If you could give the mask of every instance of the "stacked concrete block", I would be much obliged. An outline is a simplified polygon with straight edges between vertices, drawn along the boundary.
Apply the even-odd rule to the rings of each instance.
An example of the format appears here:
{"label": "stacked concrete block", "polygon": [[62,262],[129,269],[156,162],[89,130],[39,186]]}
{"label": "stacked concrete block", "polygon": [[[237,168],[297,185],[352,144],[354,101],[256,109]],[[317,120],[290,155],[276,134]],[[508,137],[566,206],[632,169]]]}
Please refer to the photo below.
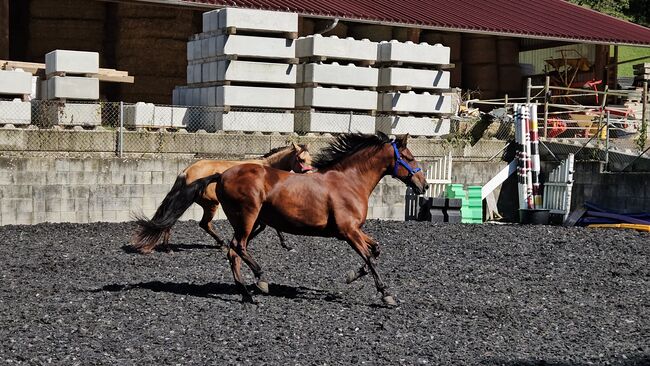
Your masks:
{"label": "stacked concrete block", "polygon": [[124,106],[124,126],[131,128],[137,127],[178,128],[186,128],[188,121],[188,112],[186,107],[159,106],[149,103],[145,103],[139,102],[139,103]]}
{"label": "stacked concrete block", "polygon": [[377,44],[366,39],[358,40],[352,38],[324,37],[319,35],[298,38],[296,46],[296,55],[301,61],[298,72],[298,88],[296,94],[296,107],[302,110],[296,112],[295,131],[302,132],[342,133],[347,132],[374,132],[373,115],[376,109],[378,70],[370,67],[375,63],[377,54]]}
{"label": "stacked concrete block", "polygon": [[313,36],[302,37],[297,40],[296,45],[296,57],[303,59],[308,59],[321,61],[326,60],[339,60],[360,61],[366,64],[373,65],[377,59],[377,43],[371,42],[367,39],[360,40],[356,40],[350,37],[346,38],[340,38],[336,36],[324,37],[320,35],[311,35]]}
{"label": "stacked concrete block", "polygon": [[[248,9],[227,8],[204,13],[203,18],[203,32],[192,37],[187,45],[187,86],[177,86],[173,93],[173,103],[194,106],[218,107],[212,110],[195,108],[190,112],[192,123],[200,129],[210,130],[278,131],[279,126],[285,126],[284,119],[273,126],[272,118],[265,119],[261,109],[293,109],[295,105],[295,92],[293,88],[296,82],[297,69],[295,55],[295,42],[298,26],[298,16],[294,13],[274,12]],[[232,108],[237,109],[246,108],[248,113],[233,114]],[[292,132],[291,128],[281,127],[279,132]],[[245,123],[246,118],[253,119]],[[236,123],[242,124],[238,129]]]}
{"label": "stacked concrete block", "polygon": [[44,113],[47,117],[47,125],[76,126],[97,126],[101,124],[101,104],[86,102],[99,100],[99,79],[91,76],[99,72],[99,54],[95,52],[89,52],[62,50],[55,50],[45,55],[46,79],[41,82],[41,98],[58,102],[46,103]]}
{"label": "stacked concrete block", "polygon": [[18,70],[14,71],[4,70],[0,70],[0,98],[5,99],[13,99],[13,101],[5,100],[0,100],[0,125],[25,125],[31,123],[31,103],[23,100],[32,94],[32,74]]}
{"label": "stacked concrete block", "polygon": [[449,64],[451,49],[440,44],[430,45],[426,43],[400,42],[393,40],[389,42],[382,42],[378,45],[377,54],[380,68],[378,86],[382,92],[378,99],[378,109],[383,115],[377,117],[377,130],[387,133],[399,134],[404,133],[423,136],[437,136],[448,134],[450,129],[450,121],[446,119],[440,119],[441,115],[447,115],[452,113],[452,96],[449,92],[450,82],[450,72],[442,70],[451,66]]}

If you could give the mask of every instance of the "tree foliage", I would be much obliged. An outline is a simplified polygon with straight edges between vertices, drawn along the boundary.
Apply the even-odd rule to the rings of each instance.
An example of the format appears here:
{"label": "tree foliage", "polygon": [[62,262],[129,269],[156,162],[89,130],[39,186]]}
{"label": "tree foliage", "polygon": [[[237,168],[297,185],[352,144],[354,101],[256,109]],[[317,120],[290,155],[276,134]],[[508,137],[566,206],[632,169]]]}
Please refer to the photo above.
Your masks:
{"label": "tree foliage", "polygon": [[604,13],[623,19],[631,21],[641,25],[650,26],[650,0],[569,0],[573,3]]}

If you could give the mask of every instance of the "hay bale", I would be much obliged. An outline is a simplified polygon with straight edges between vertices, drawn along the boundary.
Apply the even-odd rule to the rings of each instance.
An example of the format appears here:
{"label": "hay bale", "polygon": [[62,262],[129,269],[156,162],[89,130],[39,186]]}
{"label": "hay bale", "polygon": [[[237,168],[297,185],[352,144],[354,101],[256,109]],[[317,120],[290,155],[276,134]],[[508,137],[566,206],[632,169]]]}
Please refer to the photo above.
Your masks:
{"label": "hay bale", "polygon": [[30,36],[30,40],[45,39],[79,39],[90,40],[101,43],[104,38],[104,22],[99,20],[86,20],[64,19],[31,19],[29,26]]}
{"label": "hay bale", "polygon": [[186,20],[190,21],[194,18],[194,13],[199,11],[178,9],[173,7],[167,7],[159,5],[136,4],[126,3],[119,3],[117,9],[117,14],[119,18],[148,18],[171,19]]}
{"label": "hay bale", "polygon": [[523,83],[521,67],[518,65],[499,65],[498,70],[499,90],[504,93],[508,93],[510,97],[511,96],[518,96],[523,94]]}
{"label": "hay bale", "polygon": [[[339,22],[336,27],[328,32],[324,33],[323,36],[330,36],[334,35],[340,38],[344,38],[348,36],[348,25],[341,22]],[[328,19],[320,19],[315,21],[314,32],[319,32],[328,28],[332,24],[332,20]]]}
{"label": "hay bale", "polygon": [[462,79],[464,88],[475,90],[477,89],[484,90],[498,90],[498,66],[494,64],[470,65],[463,63],[463,70]]}
{"label": "hay bale", "polygon": [[302,38],[302,36],[313,35],[315,30],[315,21],[312,19],[308,19],[301,17],[299,18],[298,29],[298,33]]}
{"label": "hay bale", "polygon": [[464,63],[468,65],[492,63],[496,63],[497,59],[496,41],[496,37],[480,35],[463,35],[461,47],[462,49],[462,59]]}
{"label": "hay bale", "polygon": [[128,71],[132,74],[158,76],[172,76],[181,77],[187,74],[187,63],[185,59],[181,57],[163,57],[165,58],[153,57],[127,56],[128,57],[119,58],[116,63],[116,67],[120,70]]}
{"label": "hay bale", "polygon": [[57,19],[75,19],[98,20],[104,20],[106,17],[106,3],[98,1],[76,0],[32,0],[29,4],[29,10],[32,18]]}
{"label": "hay bale", "polygon": [[510,38],[500,38],[496,40],[497,52],[497,60],[500,65],[515,65],[519,63],[519,48],[520,44],[518,39]]}
{"label": "hay bale", "polygon": [[444,45],[447,46],[447,45],[443,43],[443,36],[442,32],[426,30],[428,31],[423,31],[420,36],[420,40],[421,42],[425,42],[429,44],[435,44],[439,43]]}
{"label": "hay bale", "polygon": [[393,36],[392,28],[390,26],[370,24],[355,24],[350,27],[349,32],[350,36],[356,39],[363,39],[365,38],[375,42],[386,41],[390,41]]}
{"label": "hay bale", "polygon": [[454,68],[450,70],[450,87],[461,87],[462,85],[462,73],[463,67],[462,62],[456,62]]}
{"label": "hay bale", "polygon": [[177,86],[186,84],[186,76],[174,77],[164,77],[133,74],[135,81],[133,84],[121,84],[120,88],[123,94],[167,94],[171,95],[173,89]]}
{"label": "hay bale", "polygon": [[163,58],[170,57],[179,58],[184,60],[186,57],[186,52],[187,42],[171,39],[141,38],[136,39],[119,39],[116,44],[116,58],[119,60],[126,57],[134,56],[151,59]]}
{"label": "hay bale", "polygon": [[188,37],[193,33],[193,28],[192,23],[188,23],[178,22],[174,20],[139,18],[141,19],[129,18],[120,20],[120,38],[166,38],[187,41]]}

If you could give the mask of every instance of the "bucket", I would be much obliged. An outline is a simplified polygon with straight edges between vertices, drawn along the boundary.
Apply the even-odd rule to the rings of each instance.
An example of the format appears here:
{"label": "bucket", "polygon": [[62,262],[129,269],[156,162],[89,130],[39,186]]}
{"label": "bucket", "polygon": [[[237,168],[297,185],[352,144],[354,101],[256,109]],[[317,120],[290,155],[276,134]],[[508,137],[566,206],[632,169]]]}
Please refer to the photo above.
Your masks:
{"label": "bucket", "polygon": [[543,225],[547,225],[549,222],[550,210],[546,209],[519,209],[519,213],[520,223],[522,224]]}

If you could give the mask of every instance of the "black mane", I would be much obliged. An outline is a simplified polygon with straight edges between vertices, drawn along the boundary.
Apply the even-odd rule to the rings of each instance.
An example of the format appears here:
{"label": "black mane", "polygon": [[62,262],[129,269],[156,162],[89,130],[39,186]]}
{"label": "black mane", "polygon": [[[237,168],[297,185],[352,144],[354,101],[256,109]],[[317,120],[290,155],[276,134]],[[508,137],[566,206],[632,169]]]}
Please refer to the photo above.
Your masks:
{"label": "black mane", "polygon": [[[262,156],[262,158],[267,158],[281,151],[283,151],[292,147],[292,145],[287,145],[289,146],[285,146],[277,147],[272,149],[267,153]],[[308,150],[307,145],[305,144],[299,144],[298,146],[302,149],[306,151]]]}
{"label": "black mane", "polygon": [[322,169],[330,167],[339,162],[346,157],[365,148],[374,147],[380,147],[391,141],[385,134],[379,133],[376,135],[371,135],[358,133],[340,134],[328,147],[327,145],[314,159],[312,165],[318,169]]}

